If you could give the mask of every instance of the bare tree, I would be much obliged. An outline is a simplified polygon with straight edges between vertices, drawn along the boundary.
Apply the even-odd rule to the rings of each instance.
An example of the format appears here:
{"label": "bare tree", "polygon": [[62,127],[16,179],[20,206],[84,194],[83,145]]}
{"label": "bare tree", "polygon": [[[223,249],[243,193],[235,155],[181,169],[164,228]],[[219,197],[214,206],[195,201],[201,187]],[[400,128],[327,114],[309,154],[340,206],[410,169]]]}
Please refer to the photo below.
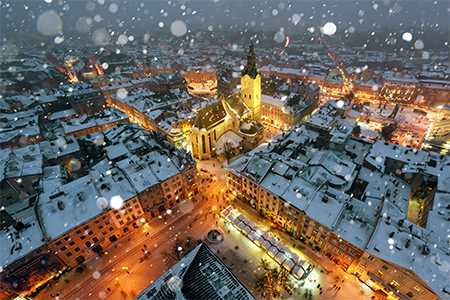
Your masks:
{"label": "bare tree", "polygon": [[392,138],[393,134],[396,130],[397,129],[397,125],[395,124],[389,124],[382,127],[381,132],[382,139],[386,141],[390,141]]}
{"label": "bare tree", "polygon": [[349,94],[348,92],[345,96],[344,94],[344,99],[349,102],[353,102],[354,98],[355,100],[355,96],[353,92],[353,91],[349,91]]}
{"label": "bare tree", "polygon": [[396,116],[394,118],[394,122],[398,128],[399,127],[402,126],[402,125],[406,119],[406,115],[403,113],[398,113],[400,114],[396,114]]}
{"label": "bare tree", "polygon": [[227,160],[227,164],[229,164],[229,160],[234,156],[234,150],[232,145],[230,141],[229,140],[225,142],[223,146],[225,156]]}
{"label": "bare tree", "polygon": [[170,267],[174,265],[191,251],[197,247],[201,242],[201,240],[196,240],[192,237],[187,237],[181,240],[176,238],[173,244],[170,248],[170,250],[163,251],[162,254],[164,258],[166,261],[167,266]]}
{"label": "bare tree", "polygon": [[361,133],[361,129],[360,125],[356,125],[353,129],[352,131],[352,135],[355,137],[359,137]]}
{"label": "bare tree", "polygon": [[365,108],[365,111],[364,112],[367,117],[366,116],[366,121],[368,121],[370,117],[373,113],[373,112],[374,111],[369,108]]}
{"label": "bare tree", "polygon": [[264,270],[265,274],[257,279],[256,287],[257,286],[263,291],[267,291],[268,295],[273,299],[281,299],[281,292],[285,291],[290,294],[293,293],[295,288],[292,283],[289,277],[289,273],[283,268],[278,267],[270,267],[268,261],[262,258],[261,257],[260,263],[260,267]]}

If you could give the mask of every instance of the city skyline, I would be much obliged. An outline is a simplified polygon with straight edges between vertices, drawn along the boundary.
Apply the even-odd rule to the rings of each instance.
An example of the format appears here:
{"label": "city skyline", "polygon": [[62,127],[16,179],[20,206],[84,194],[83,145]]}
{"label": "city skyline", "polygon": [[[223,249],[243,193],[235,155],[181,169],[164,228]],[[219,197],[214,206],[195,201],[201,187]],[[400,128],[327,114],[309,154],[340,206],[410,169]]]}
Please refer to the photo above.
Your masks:
{"label": "city skyline", "polygon": [[0,300],[153,299],[308,299],[447,300],[450,296],[449,231],[450,222],[450,68],[447,31],[448,3],[409,1],[336,2],[288,1],[133,1],[2,1],[0,64]]}

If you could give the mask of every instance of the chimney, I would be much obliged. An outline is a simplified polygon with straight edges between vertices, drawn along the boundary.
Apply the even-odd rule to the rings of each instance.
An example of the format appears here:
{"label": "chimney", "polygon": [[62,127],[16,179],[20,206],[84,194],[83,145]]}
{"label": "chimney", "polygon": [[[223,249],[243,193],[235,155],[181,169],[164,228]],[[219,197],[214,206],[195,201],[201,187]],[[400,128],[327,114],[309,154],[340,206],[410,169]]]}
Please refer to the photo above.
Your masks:
{"label": "chimney", "polygon": [[406,243],[405,248],[409,248],[411,243],[411,241],[409,238]]}

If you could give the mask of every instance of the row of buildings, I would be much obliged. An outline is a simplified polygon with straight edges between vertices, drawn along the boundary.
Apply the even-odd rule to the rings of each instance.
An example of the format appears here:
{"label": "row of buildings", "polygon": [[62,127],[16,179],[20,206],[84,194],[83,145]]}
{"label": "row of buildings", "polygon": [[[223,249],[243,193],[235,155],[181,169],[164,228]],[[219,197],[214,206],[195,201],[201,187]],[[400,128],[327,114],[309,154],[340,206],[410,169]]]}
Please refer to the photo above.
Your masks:
{"label": "row of buildings", "polygon": [[[117,77],[105,80],[100,87],[107,98],[108,105],[122,110],[132,121],[137,123],[147,130],[158,130],[167,135],[169,140],[177,147],[185,147],[190,143],[194,157],[201,159],[209,159],[213,157],[218,157],[223,160],[226,152],[232,151],[235,156],[242,150],[252,150],[261,139],[263,130],[262,123],[267,123],[278,128],[287,128],[301,121],[317,109],[319,99],[320,89],[317,85],[300,82],[293,83],[289,85],[285,84],[278,93],[271,96],[262,94],[261,81],[261,76],[256,67],[256,54],[252,49],[249,53],[247,66],[236,75],[241,84],[240,89],[235,88],[227,94],[223,94],[217,99],[207,100],[193,96],[189,88],[189,84],[209,84],[210,77],[203,79],[202,75],[198,75],[202,68],[193,68],[191,73],[184,74],[187,79],[183,88],[179,86],[174,86],[163,92],[157,92],[145,85],[142,86],[133,81],[120,82]],[[143,82],[160,77],[155,76],[148,78],[142,78]],[[164,74],[176,78],[176,74]]]}
{"label": "row of buildings", "polygon": [[[16,149],[2,149],[0,155],[2,162],[2,201],[0,242],[2,255],[1,260],[0,287],[2,299],[11,299],[18,295],[27,295],[49,280],[67,269],[73,268],[117,240],[125,236],[151,219],[165,214],[167,210],[172,208],[184,201],[191,201],[199,190],[196,163],[185,150],[176,148],[159,132],[151,133],[134,124],[123,122],[111,128],[90,135],[100,149],[99,156],[95,162],[91,161],[88,169],[84,176],[71,177],[59,161],[48,160],[48,152],[57,149],[64,150],[79,145],[79,141],[87,136],[77,138],[73,135],[55,140],[45,141],[46,145],[31,145]],[[72,157],[71,162],[81,168],[81,157]]]}
{"label": "row of buildings", "polygon": [[[23,51],[27,55],[34,55],[33,59],[16,59],[1,68],[4,80],[0,82],[3,90],[21,88],[25,81],[32,83],[32,87],[26,89],[34,90],[38,86],[57,86],[66,77],[75,69],[79,70],[76,75],[81,80],[92,80],[113,75],[118,72],[132,81],[142,77],[177,74],[186,80],[192,94],[213,96],[217,92],[230,91],[239,84],[239,74],[245,66],[245,49],[237,45],[226,45],[219,35],[211,38],[217,41],[213,45],[205,46],[200,42],[191,44],[188,49],[180,49],[176,40],[168,37],[154,37],[155,44],[144,43],[135,47],[130,44],[124,45],[119,49],[111,45],[106,46],[100,51],[91,47],[82,48],[69,42],[65,45],[51,46],[45,54],[36,55],[31,51]],[[342,92],[344,85],[342,77],[337,67],[341,69],[344,76],[352,79],[354,93],[360,97],[376,99],[380,98],[434,106],[446,104],[449,100],[449,74],[448,53],[428,51],[428,57],[417,56],[413,51],[389,57],[385,52],[346,47],[336,41],[329,50],[321,40],[307,44],[291,39],[283,54],[276,48],[259,49],[256,64],[260,70],[263,82],[272,78],[287,81],[295,81],[314,82],[323,89],[332,92]],[[35,75],[45,80],[17,80],[19,74]],[[204,36],[200,34],[196,37],[201,41]],[[47,81],[50,76],[55,79]]]}
{"label": "row of buildings", "polygon": [[[250,204],[265,217],[271,220],[298,240],[328,257],[348,273],[353,274],[373,289],[383,291],[388,299],[448,299],[450,292],[448,283],[449,271],[445,266],[450,255],[448,234],[450,198],[449,199],[450,161],[448,156],[403,147],[378,140],[372,142],[352,136],[352,127],[346,117],[348,104],[343,101],[329,100],[335,102],[326,114],[320,114],[321,109],[304,122],[282,133],[227,166],[227,184],[231,193]],[[327,126],[317,126],[317,115],[324,120],[333,119]]]}

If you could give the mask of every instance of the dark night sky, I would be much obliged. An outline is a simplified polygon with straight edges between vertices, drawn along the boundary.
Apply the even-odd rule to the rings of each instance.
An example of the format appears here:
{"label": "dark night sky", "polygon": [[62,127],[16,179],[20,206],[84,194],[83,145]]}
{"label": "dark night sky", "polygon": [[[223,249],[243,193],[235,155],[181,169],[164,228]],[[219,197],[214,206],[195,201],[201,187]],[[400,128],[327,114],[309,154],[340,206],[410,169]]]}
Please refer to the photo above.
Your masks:
{"label": "dark night sky", "polygon": [[450,27],[449,18],[449,1],[394,1],[390,0],[374,1],[316,1],[312,0],[294,1],[213,1],[209,0],[195,1],[150,1],[146,0],[116,1],[104,0],[90,1],[80,0],[76,1],[50,0],[18,1],[1,1],[1,31],[10,32],[14,30],[18,32],[37,33],[38,19],[44,14],[42,34],[55,35],[60,17],[63,26],[59,33],[66,35],[74,30],[84,34],[91,34],[96,30],[103,28],[121,33],[132,33],[136,34],[158,30],[168,30],[175,20],[182,20],[188,29],[195,30],[202,26],[211,30],[218,30],[220,26],[225,29],[232,25],[255,30],[271,28],[277,30],[283,27],[287,32],[303,31],[312,26],[322,26],[328,22],[333,22],[339,30],[351,28],[357,30],[369,30],[380,26],[419,27],[436,30],[446,30]]}

